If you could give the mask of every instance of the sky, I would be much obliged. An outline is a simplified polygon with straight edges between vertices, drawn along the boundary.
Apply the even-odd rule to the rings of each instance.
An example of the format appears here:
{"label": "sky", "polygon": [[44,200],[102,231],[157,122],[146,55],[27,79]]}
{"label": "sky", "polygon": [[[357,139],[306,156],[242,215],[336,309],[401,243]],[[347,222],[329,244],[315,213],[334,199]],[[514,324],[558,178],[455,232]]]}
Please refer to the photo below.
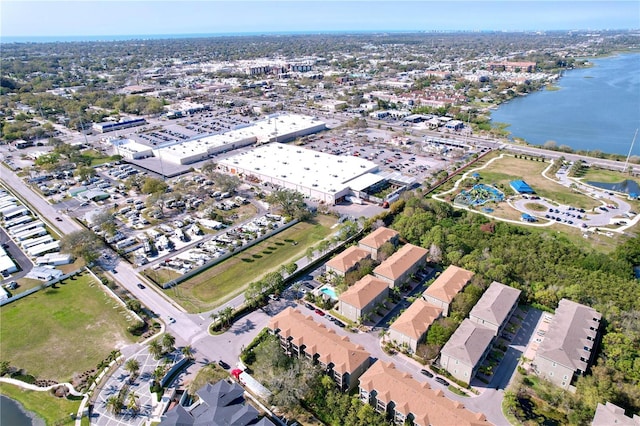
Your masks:
{"label": "sky", "polygon": [[587,1],[549,0],[527,1],[514,0],[486,1],[479,0],[469,1],[384,1],[367,0],[353,1],[329,0],[322,1],[304,0],[279,1],[269,0],[245,1],[168,1],[154,0],[132,1],[64,1],[0,0],[0,37],[54,37],[77,36],[236,33],[363,31],[452,31],[501,30],[510,31],[592,29],[640,29],[640,0],[611,1]]}

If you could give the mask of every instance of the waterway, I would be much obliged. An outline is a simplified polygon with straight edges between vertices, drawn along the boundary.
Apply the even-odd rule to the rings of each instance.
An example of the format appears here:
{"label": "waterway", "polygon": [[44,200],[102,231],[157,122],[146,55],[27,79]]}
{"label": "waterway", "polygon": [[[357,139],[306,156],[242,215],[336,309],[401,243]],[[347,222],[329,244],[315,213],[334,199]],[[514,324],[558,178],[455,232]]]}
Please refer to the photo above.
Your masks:
{"label": "waterway", "polygon": [[35,426],[44,425],[43,421],[32,413],[27,412],[19,403],[5,396],[0,396],[0,425],[15,426]]}
{"label": "waterway", "polygon": [[[575,150],[598,151],[627,155],[629,151],[636,129],[640,127],[640,60],[640,54],[622,54],[611,57],[592,59],[593,67],[566,71],[556,84],[559,90],[543,90],[509,101],[492,112],[492,122],[510,123],[508,129],[513,137],[522,138],[531,144],[542,145],[548,141],[555,141],[558,146],[567,145]],[[640,155],[640,136],[636,141],[632,155]]]}

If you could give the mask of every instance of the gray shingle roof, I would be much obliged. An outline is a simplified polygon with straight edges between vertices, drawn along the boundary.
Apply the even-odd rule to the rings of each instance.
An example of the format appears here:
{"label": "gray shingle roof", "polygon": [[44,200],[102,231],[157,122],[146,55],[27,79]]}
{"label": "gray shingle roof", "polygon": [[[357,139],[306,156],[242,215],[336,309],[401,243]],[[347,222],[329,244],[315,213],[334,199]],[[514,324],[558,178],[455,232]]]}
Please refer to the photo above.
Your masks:
{"label": "gray shingle roof", "polygon": [[521,294],[520,290],[507,286],[498,282],[494,281],[485,292],[470,312],[469,317],[476,317],[492,324],[501,325],[504,321],[510,310]]}

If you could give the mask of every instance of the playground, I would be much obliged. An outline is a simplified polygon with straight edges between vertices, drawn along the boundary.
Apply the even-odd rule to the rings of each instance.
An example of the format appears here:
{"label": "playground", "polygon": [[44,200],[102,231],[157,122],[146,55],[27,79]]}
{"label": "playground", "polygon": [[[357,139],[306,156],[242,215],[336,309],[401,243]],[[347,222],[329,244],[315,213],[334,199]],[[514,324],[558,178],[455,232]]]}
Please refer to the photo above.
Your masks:
{"label": "playground", "polygon": [[490,202],[500,202],[504,200],[504,193],[493,187],[483,184],[477,184],[468,190],[463,190],[454,198],[454,204],[471,207],[480,206]]}

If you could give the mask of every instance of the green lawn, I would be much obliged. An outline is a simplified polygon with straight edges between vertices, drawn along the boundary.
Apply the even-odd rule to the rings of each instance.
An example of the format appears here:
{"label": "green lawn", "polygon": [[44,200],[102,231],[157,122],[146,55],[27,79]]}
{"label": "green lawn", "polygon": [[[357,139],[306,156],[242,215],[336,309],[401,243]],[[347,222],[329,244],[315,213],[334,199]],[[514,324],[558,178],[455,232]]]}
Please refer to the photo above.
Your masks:
{"label": "green lawn", "polygon": [[584,182],[591,181],[606,183],[616,183],[621,182],[628,179],[633,180],[640,185],[640,180],[631,176],[628,174],[616,171],[606,170],[598,168],[590,167],[585,169],[584,175],[580,176],[580,180]]}
{"label": "green lawn", "polygon": [[112,351],[133,341],[125,329],[129,325],[126,315],[126,310],[102,290],[102,285],[95,282],[87,273],[74,280],[68,279],[62,284],[35,293],[22,299],[4,306],[0,310],[0,334],[2,338],[2,344],[0,348],[0,360],[7,360],[12,366],[25,369],[28,373],[38,378],[55,380],[61,382],[70,381],[74,373],[80,373],[93,368]]}
{"label": "green lawn", "polygon": [[[326,237],[332,232],[331,228],[336,222],[335,217],[325,216],[319,216],[309,223],[299,223],[252,247],[239,253],[223,262],[172,288],[165,290],[166,294],[178,301],[189,312],[200,312],[212,309],[220,305],[245,291],[249,283],[259,280],[266,273],[277,270],[281,265],[289,263],[303,257],[307,249]],[[293,245],[294,240],[297,244]]]}
{"label": "green lawn", "polygon": [[0,393],[17,401],[23,405],[25,409],[34,413],[45,420],[47,425],[73,424],[70,413],[76,414],[80,405],[81,400],[71,400],[64,398],[58,398],[47,392],[41,392],[24,390],[16,386],[4,383],[0,383]]}
{"label": "green lawn", "polygon": [[478,171],[481,177],[480,182],[487,184],[495,184],[509,189],[509,181],[520,179],[524,180],[535,190],[537,195],[551,200],[561,204],[567,204],[586,209],[590,209],[600,204],[587,196],[576,192],[560,184],[553,180],[547,179],[542,176],[542,171],[550,164],[547,162],[541,162],[516,158],[509,156],[493,161],[487,168]]}

